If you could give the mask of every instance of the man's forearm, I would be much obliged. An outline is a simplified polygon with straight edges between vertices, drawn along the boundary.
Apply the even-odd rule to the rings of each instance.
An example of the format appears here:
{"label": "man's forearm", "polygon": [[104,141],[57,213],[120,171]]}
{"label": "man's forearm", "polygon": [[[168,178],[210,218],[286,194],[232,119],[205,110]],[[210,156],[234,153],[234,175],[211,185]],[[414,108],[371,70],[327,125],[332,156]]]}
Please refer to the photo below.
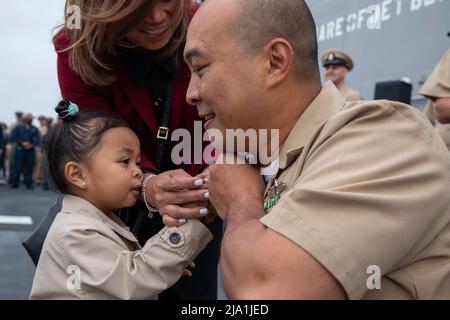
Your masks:
{"label": "man's forearm", "polygon": [[263,262],[263,252],[260,248],[261,244],[260,240],[266,228],[259,220],[264,214],[262,207],[251,207],[247,205],[239,205],[230,210],[225,219],[225,233],[222,242],[221,265],[225,289],[229,297],[233,299],[252,299],[252,293],[265,277],[266,269]]}
{"label": "man's forearm", "polygon": [[245,223],[249,221],[255,220],[260,221],[258,220],[264,216],[264,210],[262,204],[256,203],[247,203],[243,201],[238,201],[232,205],[226,214],[224,218],[225,226],[225,234],[232,231]]}

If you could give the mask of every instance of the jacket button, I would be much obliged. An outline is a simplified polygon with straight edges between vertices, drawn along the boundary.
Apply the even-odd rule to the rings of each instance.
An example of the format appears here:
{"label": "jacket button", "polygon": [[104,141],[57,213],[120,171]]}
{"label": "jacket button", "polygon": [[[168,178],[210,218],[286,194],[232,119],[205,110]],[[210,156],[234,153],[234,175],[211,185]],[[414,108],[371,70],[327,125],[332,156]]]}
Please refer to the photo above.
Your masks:
{"label": "jacket button", "polygon": [[169,239],[172,244],[178,244],[180,242],[181,238],[181,236],[177,233],[172,233],[169,238]]}

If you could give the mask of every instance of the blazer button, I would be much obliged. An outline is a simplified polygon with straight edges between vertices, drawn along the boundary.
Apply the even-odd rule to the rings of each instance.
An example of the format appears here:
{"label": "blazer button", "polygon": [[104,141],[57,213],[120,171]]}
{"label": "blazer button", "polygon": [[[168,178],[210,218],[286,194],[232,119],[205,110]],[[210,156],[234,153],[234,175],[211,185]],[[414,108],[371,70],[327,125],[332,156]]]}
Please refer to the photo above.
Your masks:
{"label": "blazer button", "polygon": [[175,232],[170,235],[169,239],[172,244],[178,244],[180,242],[181,238],[181,237],[177,232],[176,234]]}

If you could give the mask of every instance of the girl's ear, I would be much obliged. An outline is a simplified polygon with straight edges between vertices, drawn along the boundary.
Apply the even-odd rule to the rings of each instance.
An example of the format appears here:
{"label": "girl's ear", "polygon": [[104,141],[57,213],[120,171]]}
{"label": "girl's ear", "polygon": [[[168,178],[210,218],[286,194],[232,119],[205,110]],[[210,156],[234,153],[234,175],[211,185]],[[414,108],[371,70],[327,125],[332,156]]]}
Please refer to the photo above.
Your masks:
{"label": "girl's ear", "polygon": [[83,190],[87,188],[86,181],[86,168],[82,165],[78,163],[71,161],[65,165],[65,176],[71,186],[74,186]]}

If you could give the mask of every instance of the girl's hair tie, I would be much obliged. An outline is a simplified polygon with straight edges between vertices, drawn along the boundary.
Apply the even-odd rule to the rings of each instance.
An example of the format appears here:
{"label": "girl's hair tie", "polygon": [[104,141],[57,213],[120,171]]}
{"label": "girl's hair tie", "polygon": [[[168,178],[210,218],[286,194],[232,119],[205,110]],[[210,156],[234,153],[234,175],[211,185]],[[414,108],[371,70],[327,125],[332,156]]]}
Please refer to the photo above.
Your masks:
{"label": "girl's hair tie", "polygon": [[68,117],[72,117],[76,116],[79,112],[79,107],[77,106],[78,105],[67,100],[64,100],[59,104],[65,106],[59,110],[58,111],[58,118],[60,119],[64,119]]}

